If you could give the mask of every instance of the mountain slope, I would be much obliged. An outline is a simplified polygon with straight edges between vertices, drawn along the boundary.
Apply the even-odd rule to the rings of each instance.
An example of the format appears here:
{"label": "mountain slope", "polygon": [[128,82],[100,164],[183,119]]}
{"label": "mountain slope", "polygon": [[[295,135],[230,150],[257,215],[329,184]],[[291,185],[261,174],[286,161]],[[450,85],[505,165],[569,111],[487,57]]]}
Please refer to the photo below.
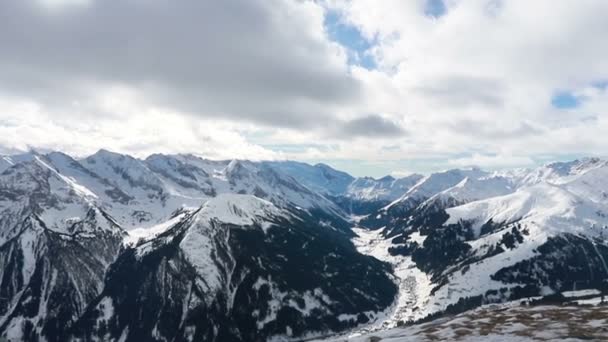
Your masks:
{"label": "mountain slope", "polygon": [[[383,227],[390,236],[393,230],[400,231],[406,218],[412,215],[412,211],[421,204],[430,198],[457,185],[466,179],[473,180],[489,176],[487,172],[476,169],[470,170],[450,170],[442,172],[434,173],[421,179],[404,194],[400,197],[389,204],[371,213],[361,221],[361,225],[367,227],[375,229]],[[463,189],[470,188],[474,181],[469,181]]]}
{"label": "mountain slope", "polygon": [[489,341],[493,342],[514,341],[542,341],[555,340],[578,341],[586,340],[601,341],[608,339],[608,333],[605,328],[605,319],[608,315],[608,307],[601,305],[590,305],[585,303],[599,303],[599,298],[593,298],[589,300],[579,300],[584,305],[578,305],[575,301],[566,305],[547,304],[529,305],[517,303],[501,305],[489,305],[457,315],[444,317],[425,323],[382,331],[348,337],[331,338],[326,341],[340,341],[365,342],[372,341],[395,342],[421,342],[442,340],[449,341]]}
{"label": "mountain slope", "polygon": [[[524,297],[545,295],[577,288],[601,288],[608,277],[608,244],[606,238],[608,223],[608,210],[603,194],[608,189],[602,180],[607,168],[604,163],[573,162],[556,174],[551,165],[528,171],[532,176],[507,178],[504,174],[465,179],[455,186],[442,191],[411,209],[397,214],[383,229],[371,233],[370,242],[376,241],[366,252],[393,263],[400,280],[401,293],[413,292],[409,302],[400,302],[393,316],[386,324],[393,327],[399,321],[419,320],[445,311],[460,312],[487,303],[506,301]],[[522,179],[533,180],[529,184],[518,182]]]}
{"label": "mountain slope", "polygon": [[368,321],[391,305],[396,289],[388,276],[389,268],[375,259],[358,254],[346,236],[339,232],[330,232],[316,224],[313,218],[300,211],[289,211],[249,195],[221,195],[209,201],[202,207],[159,235],[125,251],[108,273],[104,292],[91,305],[72,333],[81,337],[105,336],[110,339],[151,340],[257,341],[272,338],[286,338],[337,331]]}
{"label": "mountain slope", "polygon": [[266,164],[281,173],[288,175],[312,190],[319,192],[326,195],[337,196],[344,194],[349,186],[355,178],[344,172],[336,170],[325,164],[317,164],[313,166],[305,163],[290,161],[279,161],[277,162],[266,162]]}
{"label": "mountain slope", "polygon": [[50,166],[45,158],[37,155],[30,161],[14,165],[0,175],[0,209],[3,215],[0,239],[0,332],[14,340],[33,340],[40,336],[47,336],[49,340],[56,340],[57,332],[72,324],[84,310],[90,301],[101,292],[105,271],[118,254],[125,234],[109,216],[91,202],[93,194],[84,187],[63,176]]}
{"label": "mountain slope", "polygon": [[167,221],[176,211],[186,208],[197,208],[203,202],[221,193],[232,193],[251,194],[268,200],[280,206],[296,206],[321,213],[337,227],[345,227],[344,214],[339,207],[321,195],[303,186],[290,176],[281,174],[265,164],[246,161],[210,161],[189,155],[153,155],[144,160],[103,150],[78,161],[62,153],[54,152],[43,157],[49,166],[57,171],[62,175],[87,189],[91,194],[90,199],[107,212],[126,230],[151,227]]}
{"label": "mountain slope", "polygon": [[[398,322],[425,320],[448,313],[458,313],[489,303],[556,294],[573,289],[604,289],[608,274],[608,186],[608,163],[597,158],[548,164],[535,169],[489,172],[478,170],[450,170],[423,177],[356,179],[326,166],[286,162],[212,161],[189,155],[155,155],[140,159],[103,150],[79,161],[58,151],[43,155],[35,152],[4,160],[0,174],[0,336],[18,340],[129,340],[205,340],[228,341],[295,340],[352,329],[369,331],[397,326]],[[359,225],[353,229],[347,214],[370,214],[350,218]]]}

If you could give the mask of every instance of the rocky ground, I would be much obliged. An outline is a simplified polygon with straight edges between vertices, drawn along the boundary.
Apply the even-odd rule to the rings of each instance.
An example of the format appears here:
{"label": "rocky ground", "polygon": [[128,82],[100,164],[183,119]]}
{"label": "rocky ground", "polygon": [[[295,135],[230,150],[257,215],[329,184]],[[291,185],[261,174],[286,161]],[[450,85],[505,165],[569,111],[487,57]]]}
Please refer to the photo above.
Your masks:
{"label": "rocky ground", "polygon": [[471,311],[454,316],[445,317],[426,323],[404,327],[357,336],[347,336],[331,339],[330,341],[376,342],[437,341],[565,341],[608,341],[608,305],[598,305],[599,298],[582,301],[580,306],[575,303],[563,305],[540,305],[530,306],[519,304],[487,305]]}

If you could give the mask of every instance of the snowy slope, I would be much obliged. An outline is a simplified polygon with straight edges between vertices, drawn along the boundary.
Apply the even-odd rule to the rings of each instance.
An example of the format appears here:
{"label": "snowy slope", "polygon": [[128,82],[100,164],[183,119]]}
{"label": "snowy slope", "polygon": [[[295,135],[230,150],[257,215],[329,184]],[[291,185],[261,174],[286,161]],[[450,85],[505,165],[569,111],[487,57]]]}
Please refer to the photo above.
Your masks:
{"label": "snowy slope", "polygon": [[451,170],[435,173],[422,178],[404,194],[389,204],[372,212],[361,221],[361,225],[374,229],[383,228],[387,235],[393,235],[407,227],[413,216],[427,216],[431,212],[435,211],[435,207],[442,208],[460,204],[467,200],[502,191],[508,181],[504,182],[497,180],[501,177],[490,177],[488,173],[478,169],[468,170]]}
{"label": "snowy slope", "polygon": [[89,199],[107,212],[125,229],[145,228],[157,226],[171,218],[176,211],[197,207],[210,198],[223,193],[234,193],[251,194],[268,200],[280,206],[296,206],[306,209],[322,211],[338,220],[344,215],[339,207],[321,195],[301,185],[290,176],[279,174],[265,164],[245,161],[209,161],[190,155],[153,155],[144,160],[103,150],[95,154],[78,161],[62,153],[54,152],[41,157],[46,161],[48,167],[56,171],[59,176],[89,192]]}
{"label": "snowy slope", "polygon": [[176,217],[170,227],[163,227],[153,236],[142,240],[121,254],[107,276],[104,292],[89,307],[70,334],[85,339],[103,335],[110,340],[122,337],[130,341],[157,339],[162,340],[256,341],[269,340],[298,340],[305,336],[321,335],[350,328],[373,319],[392,303],[396,290],[388,274],[388,267],[374,259],[357,253],[346,234],[329,230],[317,224],[312,216],[301,210],[280,208],[270,202],[251,195],[223,194],[207,201],[196,211]]}
{"label": "snowy slope", "polygon": [[503,177],[493,177],[473,178],[467,177],[454,186],[438,193],[426,201],[433,202],[438,201],[445,202],[451,199],[455,202],[460,203],[465,203],[508,194],[516,190],[510,179]]}
{"label": "snowy slope", "polygon": [[457,185],[467,177],[473,179],[484,177],[488,174],[480,169],[462,170],[453,169],[444,172],[434,173],[421,179],[410,189],[403,195],[387,206],[384,210],[388,210],[392,207],[397,206],[404,207],[410,207],[419,203],[427,199],[440,192]]}
{"label": "snowy slope", "polygon": [[10,156],[0,156],[0,173],[1,173],[8,168],[14,165],[15,163],[11,158]]}
{"label": "snowy slope", "polygon": [[11,155],[0,155],[0,173],[12,166],[19,163],[31,161],[34,159],[34,156],[39,155],[35,152],[29,152],[25,153]]}
{"label": "snowy slope", "polygon": [[381,216],[361,220],[360,224],[376,223],[383,229],[365,234],[374,234],[373,243],[361,250],[394,265],[402,293],[409,293],[397,303],[394,313],[380,326],[394,326],[400,321],[418,320],[448,310],[459,312],[486,303],[497,302],[529,296],[545,295],[578,287],[598,288],[602,279],[608,278],[608,210],[605,194],[608,190],[605,176],[608,169],[606,162],[596,159],[587,159],[568,163],[553,163],[531,170],[520,170],[487,174],[476,172],[475,177],[469,176],[406,210],[395,210],[402,200],[425,193],[417,189],[441,189],[459,177],[440,177],[444,182],[437,181],[433,186],[425,185],[423,181],[402,198],[387,208],[388,221]]}
{"label": "snowy slope", "polygon": [[354,199],[370,201],[393,201],[400,197],[404,194],[420,181],[424,177],[421,175],[414,174],[401,178],[396,178],[388,176],[378,179],[367,177],[358,178],[351,183],[346,191],[346,196]]}
{"label": "snowy slope", "polygon": [[347,188],[353,181],[354,177],[344,172],[336,170],[325,164],[310,165],[305,163],[290,161],[279,161],[277,162],[267,162],[267,165],[273,168],[279,172],[290,176],[294,178],[299,182],[312,190],[325,194],[336,196],[344,194]]}
{"label": "snowy slope", "polygon": [[553,234],[562,232],[591,235],[596,235],[600,231],[593,228],[602,228],[608,224],[608,218],[604,207],[592,201],[584,199],[565,189],[561,186],[545,183],[541,183],[528,187],[522,188],[512,194],[492,198],[467,204],[446,210],[449,217],[445,224],[454,224],[462,220],[472,222],[472,228],[478,237],[480,227],[491,219],[496,223],[512,223],[516,222],[533,224],[540,227],[544,233]]}
{"label": "snowy slope", "polygon": [[[50,221],[45,223],[58,229],[70,219],[83,216],[79,201],[98,207],[105,211],[125,230],[154,227],[165,222],[174,216],[175,212],[196,208],[210,198],[227,193],[250,194],[269,201],[281,207],[295,207],[318,213],[323,219],[336,227],[346,225],[345,215],[342,209],[324,196],[302,185],[289,175],[280,173],[266,163],[257,163],[246,161],[210,161],[190,155],[153,155],[144,160],[103,150],[78,161],[65,154],[56,151],[42,156],[36,153],[3,158],[12,162],[5,171],[6,175],[0,181],[5,186],[4,206],[0,197],[0,210],[5,212],[0,222],[6,228],[0,229],[0,237],[8,234],[17,216],[11,213],[24,210],[32,194],[41,189],[49,202],[60,196],[67,203],[56,208],[50,203],[44,211]],[[76,201],[66,199],[71,196],[79,197]],[[317,165],[316,169],[326,170]]]}
{"label": "snowy slope", "polygon": [[[0,212],[2,216],[0,220],[0,245],[18,233],[18,222],[24,217],[34,214],[43,221],[47,228],[57,232],[66,234],[73,233],[75,228],[74,224],[88,216],[91,210],[99,211],[100,207],[96,205],[97,196],[89,188],[62,174],[52,166],[50,160],[42,156],[35,155],[31,161],[17,164],[6,170],[0,176]],[[112,227],[106,228],[113,233],[119,232]]]}
{"label": "snowy slope", "polygon": [[15,164],[0,174],[0,276],[3,284],[0,288],[0,330],[4,335],[17,340],[33,340],[35,336],[53,335],[58,326],[68,326],[101,291],[105,271],[117,256],[125,233],[108,214],[95,204],[96,195],[88,188],[61,173],[51,165],[50,160],[40,155],[34,155],[31,160]]}

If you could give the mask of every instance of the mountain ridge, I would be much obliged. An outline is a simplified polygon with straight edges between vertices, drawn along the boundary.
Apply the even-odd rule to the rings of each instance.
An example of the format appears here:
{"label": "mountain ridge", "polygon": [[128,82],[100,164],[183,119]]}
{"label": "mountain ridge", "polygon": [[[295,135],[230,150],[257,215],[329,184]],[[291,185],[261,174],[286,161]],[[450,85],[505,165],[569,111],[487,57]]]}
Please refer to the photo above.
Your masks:
{"label": "mountain ridge", "polygon": [[[34,153],[0,159],[0,246],[0,336],[15,340],[34,340],[41,336],[51,341],[103,338],[113,340],[291,340],[331,334],[350,329],[368,331],[431,318],[446,312],[458,313],[485,304],[558,293],[574,288],[599,289],[608,277],[608,185],[608,162],[594,158],[547,164],[536,168],[487,172],[479,169],[452,169],[425,176],[356,178],[328,166],[291,162],[213,161],[186,154],[174,155],[152,154],[144,160],[103,150],[80,160],[60,152]],[[143,318],[141,324],[128,313],[134,310]]]}

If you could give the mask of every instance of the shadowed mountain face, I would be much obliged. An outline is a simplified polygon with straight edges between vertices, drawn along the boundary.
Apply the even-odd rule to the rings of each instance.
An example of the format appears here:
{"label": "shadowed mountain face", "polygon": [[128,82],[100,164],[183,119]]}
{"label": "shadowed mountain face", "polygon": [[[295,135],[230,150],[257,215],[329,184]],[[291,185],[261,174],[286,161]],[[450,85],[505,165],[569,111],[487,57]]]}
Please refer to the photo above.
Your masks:
{"label": "shadowed mountain face", "polygon": [[[341,232],[328,232],[327,228],[317,225],[312,217],[295,212],[262,211],[248,222],[226,222],[208,205],[191,214],[159,236],[126,250],[109,270],[103,292],[74,327],[73,336],[83,337],[106,336],[117,339],[124,335],[129,340],[163,339],[225,341],[262,341],[274,336],[293,337],[342,330],[370,320],[374,313],[381,311],[392,303],[397,288],[387,276],[388,266],[372,258],[359,254]],[[267,204],[249,196],[221,196],[212,201],[238,212],[251,204],[242,201],[260,202],[252,205]]]}
{"label": "shadowed mountain face", "polygon": [[0,335],[12,341],[84,341],[103,340],[130,341],[238,341],[295,340],[366,327],[384,327],[460,312],[483,304],[557,293],[574,288],[601,288],[608,277],[606,231],[608,224],[608,165],[597,159],[550,164],[536,169],[488,173],[477,169],[439,172],[425,177],[417,175],[401,178],[356,178],[323,164],[313,165],[291,162],[210,161],[190,155],[153,155],[144,160],[103,150],[79,161],[57,151],[44,155],[33,153],[3,158],[0,173]]}

